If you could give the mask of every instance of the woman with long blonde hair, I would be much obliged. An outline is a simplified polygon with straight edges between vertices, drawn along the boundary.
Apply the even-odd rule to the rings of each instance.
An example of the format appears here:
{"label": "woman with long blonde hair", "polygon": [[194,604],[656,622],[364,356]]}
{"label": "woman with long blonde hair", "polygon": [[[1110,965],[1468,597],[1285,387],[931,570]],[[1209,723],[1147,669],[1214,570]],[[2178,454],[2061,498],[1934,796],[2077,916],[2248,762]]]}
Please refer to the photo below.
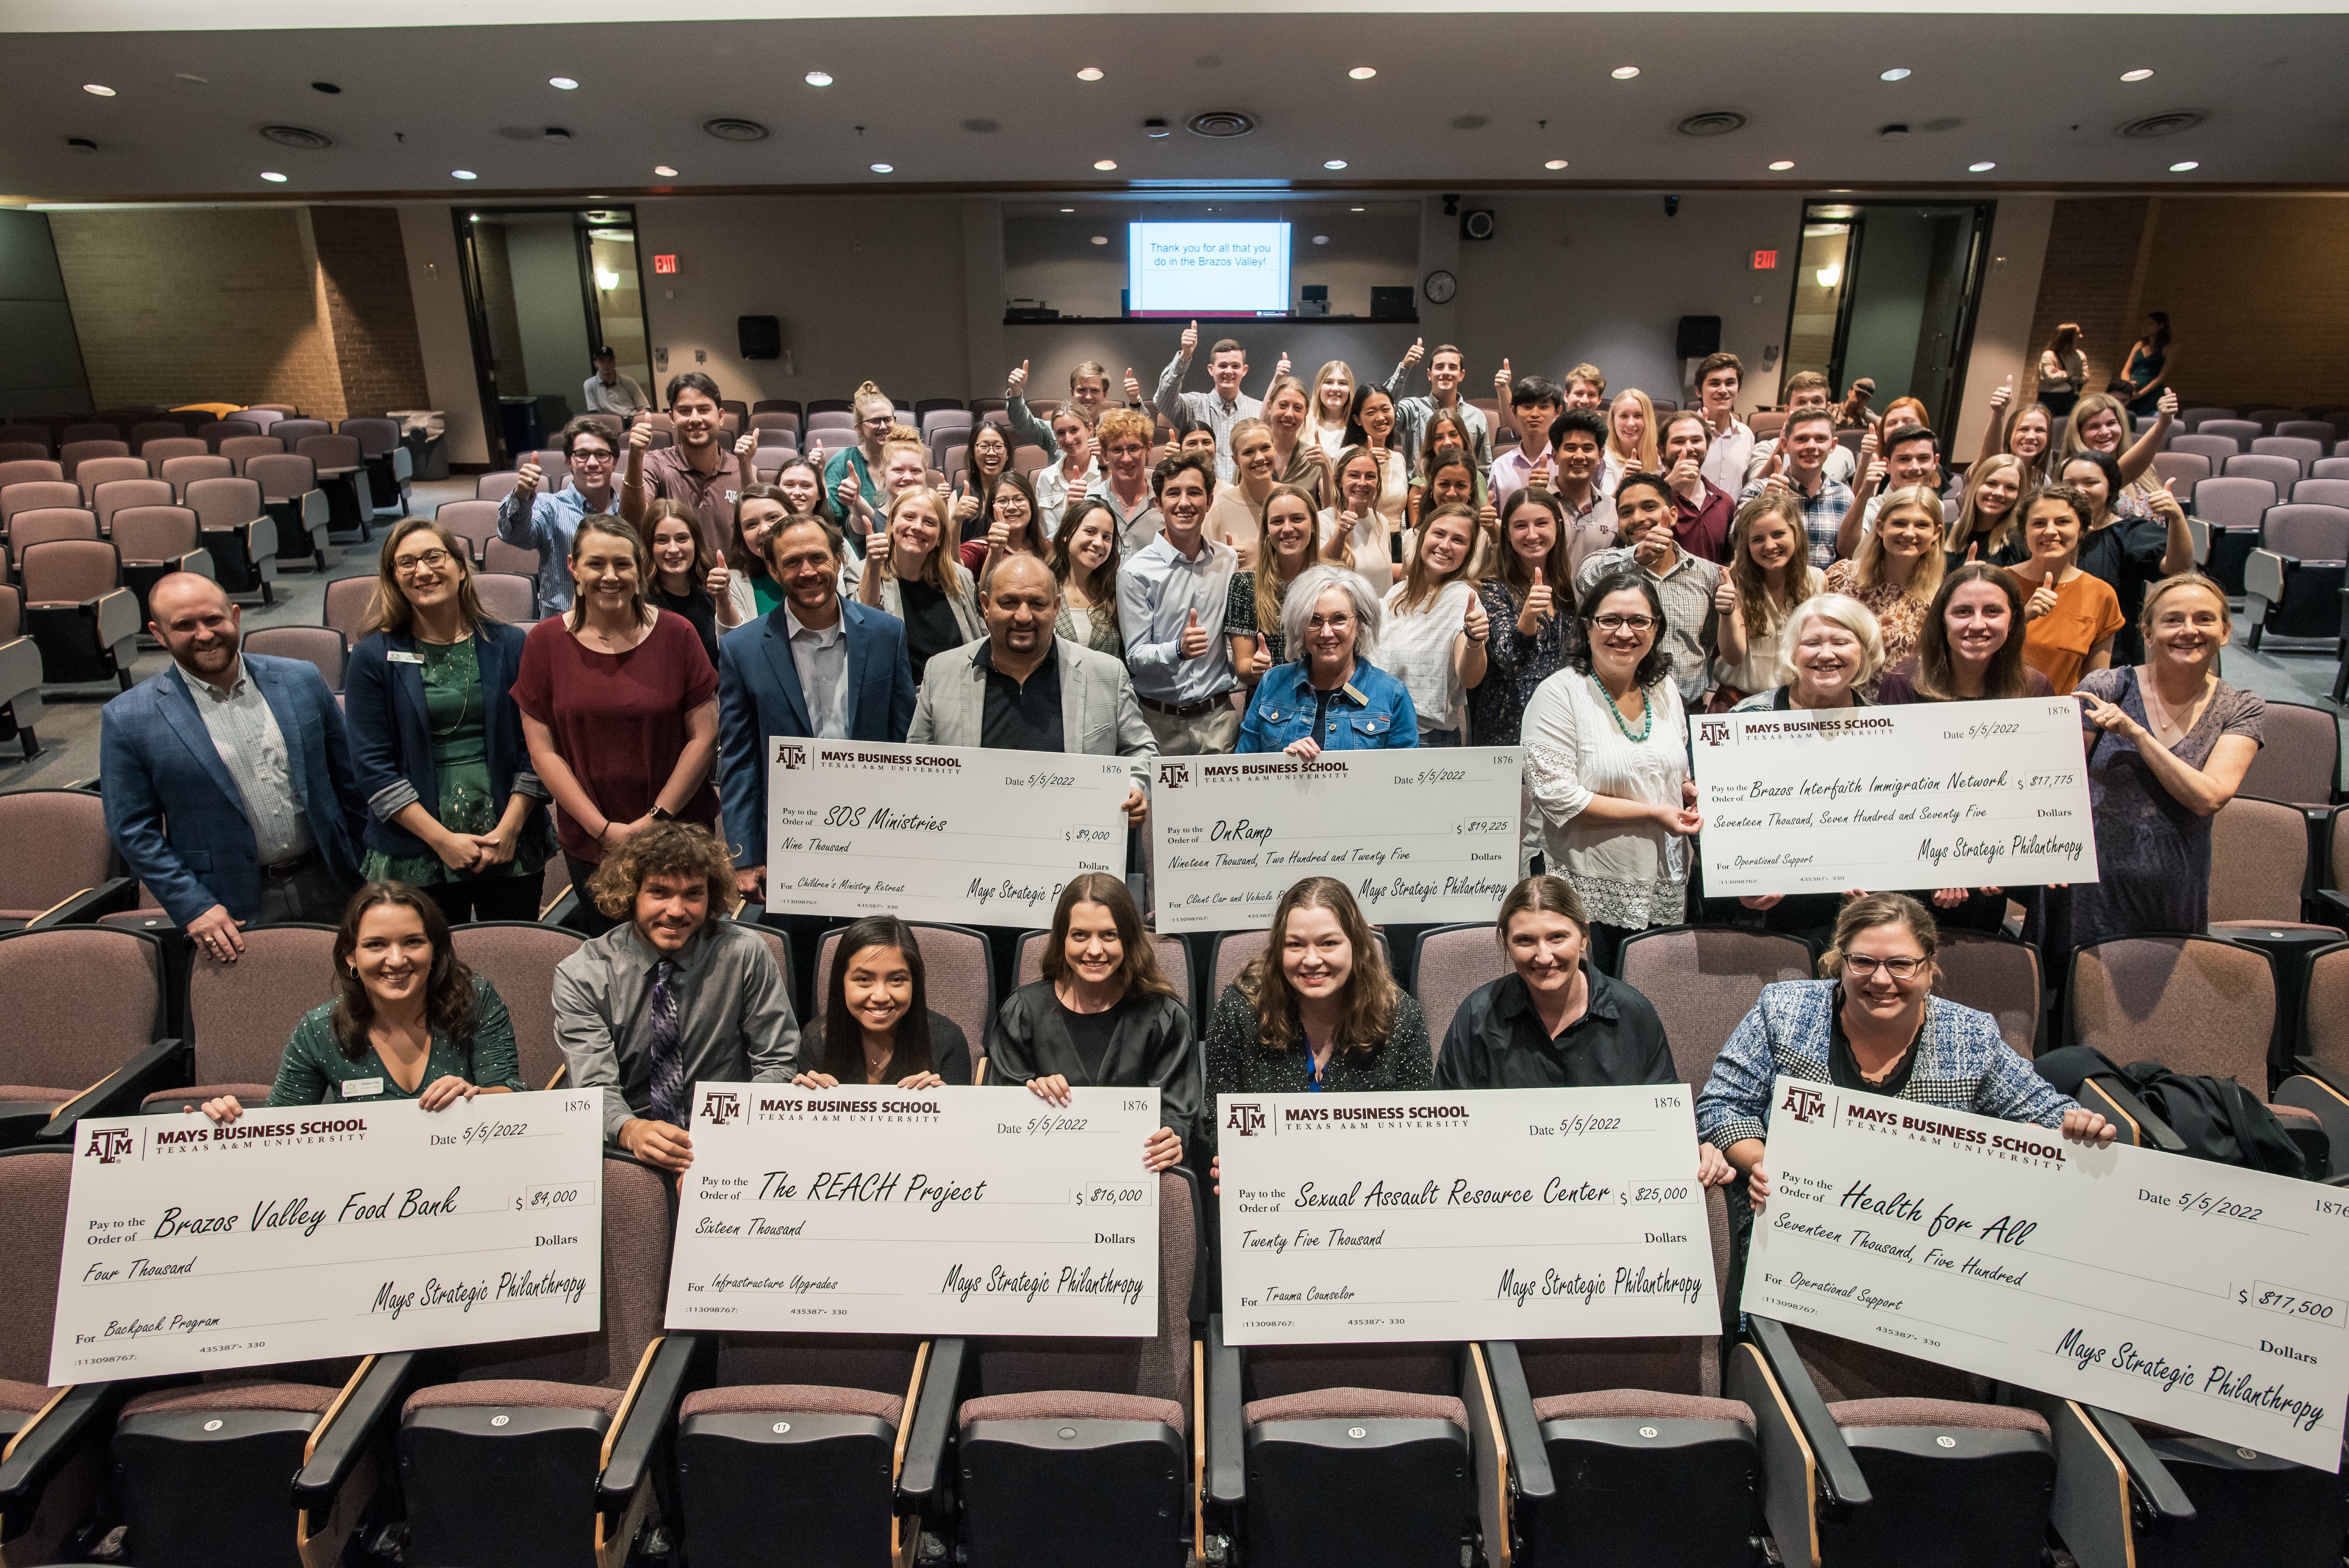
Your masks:
{"label": "woman with long blonde hair", "polygon": [[1821,591],[1821,574],[1810,565],[1802,512],[1791,496],[1764,493],[1741,506],[1729,531],[1731,558],[1715,594],[1718,647],[1714,673],[1717,683],[1710,711],[1725,711],[1743,698],[1777,685],[1780,655],[1794,608]]}
{"label": "woman with long blonde hair", "polygon": [[[1884,498],[1874,528],[1863,535],[1856,555],[1829,567],[1824,582],[1827,592],[1848,594],[1867,606],[1877,617],[1884,648],[1880,669],[1903,661],[1913,652],[1944,571],[1942,508],[1938,494],[1922,485],[1894,490]],[[1872,676],[1861,686],[1865,695],[1874,696],[1875,680]]]}
{"label": "woman with long blonde hair", "polygon": [[874,542],[856,591],[861,603],[898,617],[906,626],[907,652],[916,686],[920,686],[928,658],[987,634],[976,603],[974,579],[959,564],[956,527],[949,509],[935,490],[916,483],[898,491],[887,503],[884,540]]}
{"label": "woman with long blonde hair", "polygon": [[1334,459],[1346,446],[1345,431],[1357,387],[1357,377],[1346,362],[1334,359],[1324,364],[1315,375],[1311,393],[1311,408],[1304,426],[1304,436],[1319,446]]}
{"label": "woman with long blonde hair", "polygon": [[1602,450],[1602,465],[1597,486],[1600,493],[1612,496],[1623,474],[1658,472],[1657,418],[1650,397],[1639,388],[1626,388],[1615,396],[1607,413],[1608,435]]}

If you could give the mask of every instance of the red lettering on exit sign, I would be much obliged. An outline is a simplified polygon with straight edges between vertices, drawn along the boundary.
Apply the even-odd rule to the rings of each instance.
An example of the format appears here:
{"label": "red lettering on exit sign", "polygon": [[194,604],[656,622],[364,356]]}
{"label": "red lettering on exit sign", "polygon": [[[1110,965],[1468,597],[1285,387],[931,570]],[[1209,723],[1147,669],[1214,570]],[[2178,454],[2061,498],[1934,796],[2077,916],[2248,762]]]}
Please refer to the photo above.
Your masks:
{"label": "red lettering on exit sign", "polygon": [[678,256],[674,254],[655,254],[654,259],[654,270],[657,274],[675,274],[678,272]]}
{"label": "red lettering on exit sign", "polygon": [[1777,263],[1777,252],[1774,250],[1757,250],[1753,253],[1752,264],[1754,270],[1775,270]]}

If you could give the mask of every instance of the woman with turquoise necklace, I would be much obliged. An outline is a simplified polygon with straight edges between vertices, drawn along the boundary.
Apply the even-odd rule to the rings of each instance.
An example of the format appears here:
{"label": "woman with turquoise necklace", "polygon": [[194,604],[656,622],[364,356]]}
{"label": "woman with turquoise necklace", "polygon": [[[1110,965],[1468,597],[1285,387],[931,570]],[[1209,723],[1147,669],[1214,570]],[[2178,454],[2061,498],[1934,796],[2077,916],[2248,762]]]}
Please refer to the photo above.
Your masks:
{"label": "woman with turquoise necklace", "polygon": [[1686,716],[1671,672],[1661,601],[1644,572],[1617,571],[1603,575],[1583,594],[1568,640],[1565,667],[1543,681],[1527,704],[1521,731],[1531,797],[1540,815],[1546,871],[1572,883],[1588,915],[1589,960],[1601,971],[1613,973],[1622,942],[1642,929],[1684,922],[1692,838],[1701,827],[1688,762]]}
{"label": "woman with turquoise necklace", "polygon": [[355,775],[370,809],[362,872],[368,881],[407,882],[433,900],[449,923],[536,919],[543,866],[554,851],[544,788],[533,771],[512,688],[518,672],[524,632],[489,617],[477,597],[466,549],[435,521],[410,518],[395,524],[381,551],[378,584],[346,675],[346,718]]}

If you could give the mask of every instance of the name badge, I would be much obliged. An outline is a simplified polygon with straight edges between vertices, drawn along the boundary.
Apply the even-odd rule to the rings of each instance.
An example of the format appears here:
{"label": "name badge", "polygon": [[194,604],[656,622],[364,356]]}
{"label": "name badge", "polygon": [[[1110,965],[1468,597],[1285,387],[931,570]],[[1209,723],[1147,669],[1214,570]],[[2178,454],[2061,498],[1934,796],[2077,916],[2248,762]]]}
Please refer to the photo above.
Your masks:
{"label": "name badge", "polygon": [[345,1080],[340,1085],[342,1097],[347,1099],[378,1097],[383,1093],[383,1079],[379,1077]]}
{"label": "name badge", "polygon": [[413,652],[393,650],[387,653],[388,662],[421,665],[424,662],[420,655]]}

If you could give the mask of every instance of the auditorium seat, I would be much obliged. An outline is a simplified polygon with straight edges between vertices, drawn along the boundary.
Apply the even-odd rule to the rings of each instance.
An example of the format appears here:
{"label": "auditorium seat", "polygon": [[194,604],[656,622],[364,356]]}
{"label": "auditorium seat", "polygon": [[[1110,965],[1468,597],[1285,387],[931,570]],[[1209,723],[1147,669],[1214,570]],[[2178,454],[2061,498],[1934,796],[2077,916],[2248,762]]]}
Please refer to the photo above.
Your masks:
{"label": "auditorium seat", "polygon": [[143,459],[127,456],[85,458],[74,470],[74,480],[94,505],[98,487],[113,481],[152,480],[152,472]]}
{"label": "auditorium seat", "polygon": [[135,454],[145,456],[144,447],[147,442],[159,439],[178,439],[185,438],[185,428],[176,420],[161,419],[150,419],[132,424],[124,438]]}
{"label": "auditorium seat", "polygon": [[750,409],[752,416],[772,412],[787,413],[796,418],[803,412],[802,404],[799,400],[770,398],[758,400],[751,403]]}
{"label": "auditorium seat", "polygon": [[199,521],[193,511],[174,505],[132,506],[115,512],[112,542],[117,551],[124,584],[135,596],[142,626],[151,620],[148,597],[155,583],[171,573],[188,571],[209,578],[217,575],[209,552],[202,548]]}
{"label": "auditorium seat", "polygon": [[2313,456],[2321,458],[2334,448],[2341,437],[2329,421],[2304,418],[2280,419],[2272,432],[2272,437],[2314,440],[2321,449]]}
{"label": "auditorium seat", "polygon": [[105,913],[126,907],[136,896],[136,882],[124,875],[105,824],[101,799],[94,790],[37,788],[0,793],[0,931],[88,923]]}
{"label": "auditorium seat", "polygon": [[53,450],[55,446],[50,430],[45,426],[22,422],[0,425],[0,442],[11,445],[35,445],[42,449],[39,456],[47,458]]}
{"label": "auditorium seat", "polygon": [[187,1079],[188,1063],[184,1042],[167,1037],[161,946],[152,936],[108,925],[82,924],[0,934],[0,994],[11,1001],[0,1013],[0,1148],[30,1141],[54,1122],[56,1136],[66,1136],[78,1117],[129,1115],[149,1092]]}
{"label": "auditorium seat", "polygon": [[1440,1056],[1444,1040],[1461,1006],[1479,986],[1514,972],[1492,922],[1482,922],[1428,928],[1419,934],[1413,966],[1413,994],[1421,1005],[1433,1056]]}
{"label": "auditorium seat", "polygon": [[282,455],[287,451],[285,445],[274,436],[231,437],[221,443],[218,454],[231,460],[237,474],[243,474],[252,458],[267,455]]}
{"label": "auditorium seat", "polygon": [[204,439],[212,452],[218,455],[223,441],[233,438],[260,436],[262,432],[262,425],[251,419],[233,418],[195,426],[189,433],[193,437]]}
{"label": "auditorium seat", "polygon": [[463,1346],[423,1359],[429,1379],[400,1405],[396,1445],[408,1532],[403,1561],[408,1568],[476,1568],[487,1563],[619,1564],[653,1504],[653,1460],[681,1396],[690,1340],[669,1351],[661,1334],[669,1253],[668,1178],[622,1155],[606,1153],[602,1174],[602,1324],[595,1334]]}
{"label": "auditorium seat", "polygon": [[452,948],[457,956],[496,989],[511,1017],[523,1080],[533,1088],[554,1088],[560,1084],[566,1065],[556,1040],[553,998],[555,968],[580,947],[585,938],[576,933],[536,922],[476,922],[452,928]]}
{"label": "auditorium seat", "polygon": [[[2307,922],[2302,901],[2312,883],[2310,836],[2306,816],[2295,806],[2240,792],[2213,817],[2208,931],[2212,934],[2240,942],[2266,953],[2273,963],[2278,1007],[2275,1046],[2277,1070],[2285,1070],[2284,1056],[2298,1029],[2296,1012],[2311,953],[2344,937],[2340,926]],[[2266,1079],[2244,1086],[2261,1093]]]}
{"label": "auditorium seat", "polygon": [[2231,438],[2243,444],[2257,438],[2265,433],[2258,422],[2235,418],[2230,410],[2227,417],[2204,419],[2194,427],[2196,433]]}
{"label": "auditorium seat", "polygon": [[1646,931],[1627,940],[1621,948],[1619,978],[1650,1000],[1664,1027],[1680,1080],[1695,1087],[1707,1083],[1717,1054],[1755,1004],[1764,986],[1782,981],[1812,978],[1816,954],[1808,943],[1793,936],[1733,926],[1690,926]]}
{"label": "auditorium seat", "polygon": [[45,459],[16,458],[0,462],[0,491],[18,483],[32,482],[63,483],[64,476],[61,465]]}
{"label": "auditorium seat", "polygon": [[543,448],[528,454],[526,460],[536,464],[542,470],[541,493],[552,494],[567,483],[571,476],[567,456],[558,448]]}
{"label": "auditorium seat", "polygon": [[2279,497],[2285,494],[2305,475],[2303,465],[2293,458],[2251,453],[2225,459],[2219,470],[2222,477],[2261,479],[2273,485]]}
{"label": "auditorium seat", "polygon": [[433,520],[465,544],[470,550],[473,561],[478,566],[487,542],[498,537],[497,524],[498,502],[476,500],[443,502],[435,511]]}
{"label": "auditorium seat", "polygon": [[375,503],[369,492],[366,464],[357,438],[321,432],[304,436],[290,444],[288,449],[310,459],[314,465],[318,487],[327,498],[330,516],[329,528],[336,532],[355,531],[360,543],[370,541]]}
{"label": "auditorium seat", "polygon": [[1206,1500],[1230,1516],[1245,1563],[1268,1568],[1333,1568],[1367,1563],[1446,1563],[1459,1561],[1476,1533],[1480,1501],[1500,1495],[1503,1479],[1491,1472],[1495,1421],[1480,1346],[1448,1342],[1235,1346],[1223,1341],[1221,1315],[1211,1320],[1206,1366]]}
{"label": "auditorium seat", "polygon": [[23,594],[18,587],[0,582],[0,740],[14,738],[21,742],[24,758],[28,761],[41,755],[36,731],[42,717],[42,672],[37,645],[24,632]]}
{"label": "auditorium seat", "polygon": [[121,431],[111,423],[89,415],[69,418],[58,428],[57,437],[61,450],[66,444],[120,438]]}
{"label": "auditorium seat", "polygon": [[[1718,1336],[1490,1342],[1483,1346],[1507,1458],[1506,1498],[1511,1561],[1536,1568],[1745,1568],[1762,1534],[1760,1451],[1754,1411],[1741,1399],[1724,1398]],[[1732,1239],[1722,1189],[1705,1192],[1716,1281],[1731,1279]],[[1479,1503],[1501,1490],[1496,1476],[1479,1487]]]}
{"label": "auditorium seat", "polygon": [[322,624],[340,631],[348,644],[355,645],[362,635],[362,629],[379,581],[374,576],[355,576],[331,580],[326,586],[322,608]]}
{"label": "auditorium seat", "polygon": [[1932,991],[1951,1001],[1992,1015],[1997,1021],[2002,1037],[2012,1049],[2027,1059],[2033,1057],[2042,1016],[2043,980],[2039,950],[2033,945],[2000,934],[1942,930],[1936,963],[1941,974]]}
{"label": "auditorium seat", "polygon": [[535,580],[541,564],[541,552],[533,548],[524,548],[511,544],[494,533],[482,543],[481,570],[487,573],[502,573],[518,574]]}
{"label": "auditorium seat", "polygon": [[294,417],[295,410],[287,405],[255,405],[238,410],[235,418],[258,425],[264,433],[271,431],[280,420]]}
{"label": "auditorium seat", "polygon": [[322,572],[336,559],[329,553],[329,500],[318,485],[313,459],[305,455],[287,453],[253,458],[243,466],[243,476],[260,487],[264,509],[276,524],[281,563],[296,561],[311,570]]}
{"label": "auditorium seat", "polygon": [[[923,953],[927,1006],[962,1027],[974,1060],[984,1051],[988,1024],[995,1016],[999,996],[990,952],[983,934],[962,926],[909,923]],[[826,989],[841,933],[836,927],[821,937],[814,974],[819,993]]]}
{"label": "auditorium seat", "polygon": [[490,618],[527,628],[540,618],[536,599],[536,582],[534,576],[484,569],[474,575],[473,582],[478,600]]}
{"label": "auditorium seat", "polygon": [[2154,454],[2151,460],[2153,475],[2175,493],[2190,493],[2193,485],[2209,477],[2213,470],[2210,459],[2196,453],[2172,449]]}
{"label": "auditorium seat", "polygon": [[477,478],[474,500],[496,502],[503,500],[513,490],[518,470],[502,470],[482,474]]}
{"label": "auditorium seat", "polygon": [[2189,510],[2220,534],[2213,546],[2211,573],[2231,597],[2244,593],[2244,563],[2256,543],[2261,518],[2267,509],[2276,504],[2278,490],[2268,479],[2242,476],[2222,476],[2201,480],[2193,489]]}
{"label": "auditorium seat", "polygon": [[111,537],[113,516],[126,508],[175,505],[178,498],[171,486],[161,480],[143,475],[108,481],[89,490],[89,504],[97,516],[101,533]]}
{"label": "auditorium seat", "polygon": [[200,516],[204,546],[211,553],[218,580],[231,594],[258,593],[264,604],[274,603],[278,549],[277,524],[265,511],[260,485],[249,478],[200,478],[185,484],[182,500]]}
{"label": "auditorium seat", "polygon": [[17,513],[35,511],[81,508],[83,500],[78,487],[64,480],[21,480],[0,490],[0,531],[7,531]]}
{"label": "auditorium seat", "polygon": [[2269,506],[2261,517],[2259,544],[2246,559],[2243,571],[2250,648],[2259,650],[2266,634],[2330,644],[2337,652],[2342,637],[2341,593],[2349,566],[2349,508],[2294,502]]}
{"label": "auditorium seat", "polygon": [[2294,504],[2321,504],[2349,509],[2349,476],[2334,478],[2306,478],[2296,482],[2288,499]]}
{"label": "auditorium seat", "polygon": [[[112,544],[94,539],[60,539],[27,546],[17,559],[18,575],[25,597],[27,630],[40,649],[46,682],[68,683],[115,679],[125,691],[132,685],[140,623],[137,597],[121,585],[119,558]],[[95,535],[93,517],[88,526]]]}
{"label": "auditorium seat", "polygon": [[[1204,1449],[1188,1308],[1199,1262],[1195,1189],[1187,1172],[1178,1169],[1159,1173],[1158,1331],[1152,1338],[990,1338],[937,1341],[922,1399],[954,1398],[964,1563],[970,1568],[1030,1568],[1036,1564],[1119,1563],[1123,1568],[1176,1568],[1190,1559],[1199,1501],[1198,1455]],[[1318,1501],[1325,1518],[1337,1513],[1326,1497]]]}
{"label": "auditorium seat", "polygon": [[68,480],[78,482],[78,468],[83,461],[111,458],[129,458],[130,454],[128,444],[119,439],[92,439],[86,438],[65,442],[59,449],[59,461]]}
{"label": "auditorium seat", "polygon": [[281,419],[268,427],[266,434],[281,440],[288,452],[298,450],[298,441],[307,437],[332,433],[333,428],[329,422],[321,419],[288,418]]}
{"label": "auditorium seat", "polygon": [[2251,443],[2250,451],[2252,455],[2282,457],[2298,463],[2302,476],[2316,459],[2327,455],[2328,443],[2305,438],[2272,435],[2256,438]]}
{"label": "auditorium seat", "polygon": [[[2298,808],[2309,820],[2312,870],[2321,865],[2326,853],[2330,827],[2341,798],[2340,777],[2341,744],[2339,721],[2332,712],[2304,704],[2273,701],[2267,703],[2262,723],[2262,746],[2255,752],[2238,793],[2287,802]],[[2308,893],[2315,895],[2315,880],[2313,876]]]}
{"label": "auditorium seat", "polygon": [[156,465],[157,478],[173,485],[176,494],[182,502],[186,500],[188,486],[199,480],[233,477],[235,469],[229,460],[212,454],[186,454],[163,457]]}
{"label": "auditorium seat", "polygon": [[316,923],[247,926],[244,953],[233,964],[199,954],[191,955],[187,983],[191,1087],[164,1088],[146,1095],[137,1108],[144,1114],[184,1114],[183,1107],[233,1094],[249,1109],[264,1105],[294,1029],[310,1010],[335,998],[334,926]]}
{"label": "auditorium seat", "polygon": [[2166,454],[2200,457],[2209,464],[2211,471],[2216,472],[2220,465],[2241,451],[2240,443],[2229,436],[2197,433],[2172,435],[2167,444]]}
{"label": "auditorium seat", "polygon": [[34,545],[58,540],[98,541],[100,535],[96,512],[79,506],[68,508],[46,508],[19,511],[10,521],[6,533],[10,552],[16,560],[20,573],[25,552]]}
{"label": "auditorium seat", "polygon": [[398,515],[407,515],[411,506],[411,483],[414,474],[414,456],[402,440],[400,422],[390,418],[346,418],[336,428],[336,433],[357,440],[362,460],[367,469],[375,511],[378,516],[388,510]]}
{"label": "auditorium seat", "polygon": [[338,697],[343,692],[348,649],[342,634],[331,627],[299,625],[261,627],[243,634],[243,649],[251,653],[297,659],[314,665],[330,688]]}

